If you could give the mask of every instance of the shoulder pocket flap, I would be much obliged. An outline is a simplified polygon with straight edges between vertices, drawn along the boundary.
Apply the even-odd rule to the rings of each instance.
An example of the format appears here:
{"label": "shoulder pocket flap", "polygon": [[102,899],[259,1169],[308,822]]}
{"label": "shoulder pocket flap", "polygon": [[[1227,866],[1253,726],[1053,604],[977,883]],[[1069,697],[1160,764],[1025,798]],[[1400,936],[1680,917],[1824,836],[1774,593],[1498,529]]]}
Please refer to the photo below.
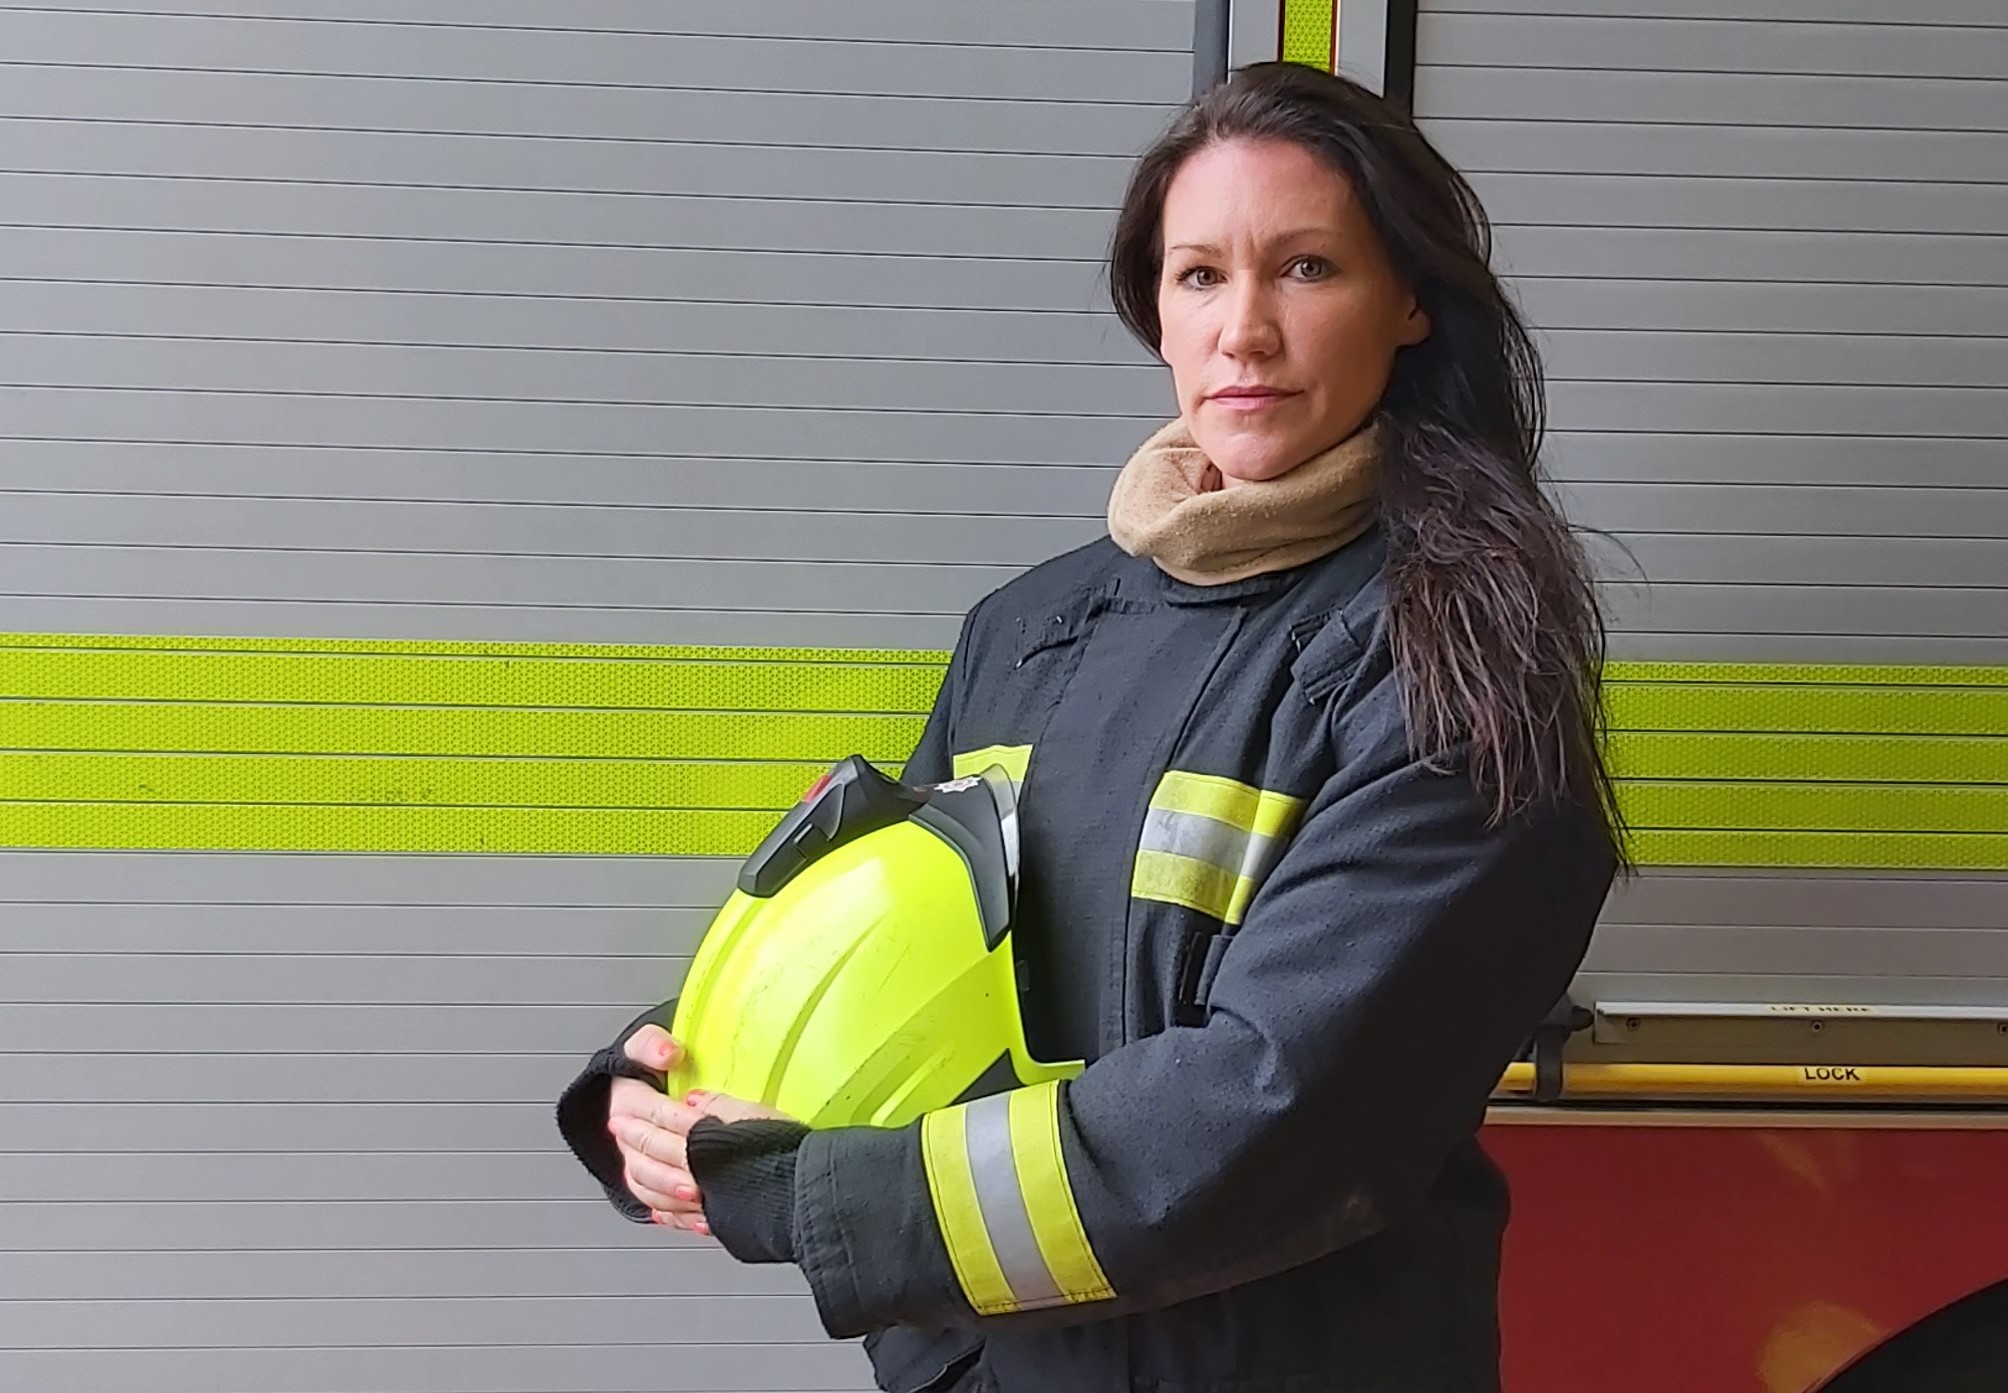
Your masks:
{"label": "shoulder pocket flap", "polygon": [[1298,654],[1291,666],[1292,678],[1311,703],[1323,702],[1343,683],[1364,656],[1365,648],[1352,632],[1342,611],[1333,612],[1305,621],[1291,628],[1291,637]]}

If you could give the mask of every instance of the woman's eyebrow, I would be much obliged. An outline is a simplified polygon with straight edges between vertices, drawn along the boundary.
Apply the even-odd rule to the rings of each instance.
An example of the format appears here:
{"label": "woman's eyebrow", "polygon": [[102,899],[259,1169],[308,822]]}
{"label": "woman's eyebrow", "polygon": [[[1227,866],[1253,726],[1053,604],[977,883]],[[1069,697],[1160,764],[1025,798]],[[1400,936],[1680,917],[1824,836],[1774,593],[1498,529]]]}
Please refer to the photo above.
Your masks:
{"label": "woman's eyebrow", "polygon": [[[1278,235],[1270,240],[1280,243],[1320,236],[1340,236],[1338,229],[1325,225],[1306,225]],[[1166,252],[1191,251],[1209,255],[1218,255],[1221,249],[1213,244],[1185,242],[1166,247]]]}

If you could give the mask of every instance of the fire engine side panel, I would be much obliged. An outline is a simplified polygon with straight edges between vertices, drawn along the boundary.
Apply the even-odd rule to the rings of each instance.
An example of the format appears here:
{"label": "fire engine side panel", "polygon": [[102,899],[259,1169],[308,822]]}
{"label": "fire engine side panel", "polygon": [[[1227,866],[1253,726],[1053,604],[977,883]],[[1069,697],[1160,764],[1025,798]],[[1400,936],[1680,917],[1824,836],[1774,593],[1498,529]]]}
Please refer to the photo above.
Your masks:
{"label": "fire engine side panel", "polygon": [[826,761],[856,749],[896,762],[914,738],[946,647],[967,604],[1014,571],[1094,536],[1112,467],[1171,409],[1165,385],[1110,315],[1097,270],[1128,163],[1189,91],[1191,5],[1160,0],[1031,0],[1000,6],[912,0],[587,0],[559,7],[528,0],[168,0],[143,6],[0,4],[0,634],[0,706],[0,846],[0,947],[0,1387],[93,1390],[773,1390],[865,1387],[857,1351],[827,1344],[792,1272],[740,1267],[706,1244],[620,1223],[556,1142],[550,1100],[580,1060],[643,1003],[667,995],[730,878],[727,857]]}
{"label": "fire engine side panel", "polygon": [[[1915,665],[1964,665],[1960,681],[1995,683],[2008,659],[2007,286],[2000,235],[2008,217],[2008,114],[1998,96],[2008,57],[2008,14],[1984,0],[1936,0],[1901,10],[1844,0],[1667,6],[1636,0],[1424,0],[1417,20],[1415,104],[1424,129],[1469,176],[1497,223],[1497,259],[1540,337],[1551,378],[1550,468],[1573,519],[1599,530],[1617,657],[1731,664],[1708,680],[1734,682],[1743,664],[1863,664],[1912,696],[1949,676],[1897,671]],[[1804,799],[1800,832],[1844,824],[1896,838],[1916,831],[1890,800],[1899,787],[1914,809],[1966,807],[1995,847],[1957,868],[1944,856],[1909,871],[1833,859],[1764,866],[1653,868],[1615,895],[1577,990],[1585,1000],[2008,1005],[2008,887],[1998,842],[2008,823],[1998,796],[2008,718],[1995,706],[1971,729],[1927,715],[1904,729],[1911,749],[1959,755],[1937,771],[1895,761],[1860,715],[1807,698],[1806,675],[1772,674],[1800,702],[1778,726],[1748,722],[1767,693],[1744,690],[1689,726],[1653,775],[1654,797],[1701,773],[1738,784],[1754,817],[1764,797]],[[1734,818],[1707,859],[1741,860]],[[1768,753],[1740,734],[1760,729],[1792,738]]]}

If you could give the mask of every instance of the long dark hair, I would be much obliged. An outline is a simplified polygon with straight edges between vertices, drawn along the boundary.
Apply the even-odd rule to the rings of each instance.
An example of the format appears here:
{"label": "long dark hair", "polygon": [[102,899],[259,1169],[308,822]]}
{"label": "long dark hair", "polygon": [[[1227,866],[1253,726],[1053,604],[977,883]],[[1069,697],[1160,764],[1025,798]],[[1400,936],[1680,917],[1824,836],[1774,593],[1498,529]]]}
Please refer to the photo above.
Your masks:
{"label": "long dark hair", "polygon": [[1110,256],[1111,293],[1119,317],[1144,345],[1157,352],[1162,209],[1168,187],[1189,156],[1223,139],[1274,140],[1307,148],[1345,178],[1383,242],[1394,270],[1430,317],[1431,333],[1422,344],[1401,350],[1378,411],[1386,443],[1382,488],[1390,627],[1412,745],[1419,757],[1443,766],[1467,746],[1470,772],[1498,822],[1545,803],[1576,800],[1599,807],[1619,842],[1619,820],[1602,751],[1599,683],[1606,636],[1589,563],[1580,541],[1539,485],[1544,398],[1541,364],[1526,327],[1490,267],[1491,226],[1474,191],[1398,107],[1346,78],[1293,64],[1267,63],[1247,67],[1194,102],[1139,160],[1116,224]]}

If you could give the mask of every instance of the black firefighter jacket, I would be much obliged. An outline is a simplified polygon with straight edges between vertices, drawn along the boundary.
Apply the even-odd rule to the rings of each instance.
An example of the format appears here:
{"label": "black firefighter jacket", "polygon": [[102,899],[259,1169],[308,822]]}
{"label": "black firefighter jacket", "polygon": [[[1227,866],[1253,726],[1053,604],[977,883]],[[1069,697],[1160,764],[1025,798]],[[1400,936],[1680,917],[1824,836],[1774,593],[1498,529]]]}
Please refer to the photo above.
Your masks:
{"label": "black firefighter jacket", "polygon": [[999,762],[1021,780],[1022,877],[1015,936],[1028,975],[1027,1030],[1036,1056],[1092,1061],[1077,1079],[962,1103],[906,1128],[811,1132],[794,1157],[794,1251],[832,1336],[865,1336],[883,1388],[994,1388],[1006,1393],[1484,1393],[1497,1387],[1496,1286],[1506,1187],[1475,1139],[1491,1090],[1527,1035],[1568,986],[1614,872],[1613,854],[1594,810],[1560,806],[1493,827],[1466,774],[1425,768],[1410,755],[1384,619],[1381,536],[1376,532],[1297,570],[1207,588],[1182,584],[1105,540],[1042,565],[982,601],[966,620],[947,678],[905,777],[927,783]]}

